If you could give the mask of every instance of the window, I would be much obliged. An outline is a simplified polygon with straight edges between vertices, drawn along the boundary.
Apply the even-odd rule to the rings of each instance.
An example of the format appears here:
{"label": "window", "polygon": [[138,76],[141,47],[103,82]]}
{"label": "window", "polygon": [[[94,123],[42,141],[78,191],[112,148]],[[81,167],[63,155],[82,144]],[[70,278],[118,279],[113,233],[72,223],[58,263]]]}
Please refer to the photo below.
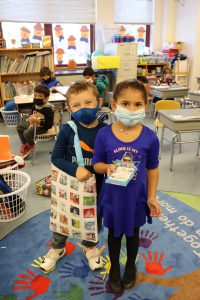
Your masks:
{"label": "window", "polygon": [[[43,23],[30,23],[8,22],[1,22],[2,26],[3,36],[6,41],[6,48],[17,48],[21,47],[22,43],[28,43],[39,42],[42,48],[42,40],[45,35],[53,35],[54,59],[54,64],[60,66],[66,66],[70,60],[74,59],[78,65],[86,64],[86,61],[88,57],[94,49],[94,44],[93,40],[94,34],[94,26],[89,24],[51,24],[46,25]],[[48,27],[48,30],[45,29]]]}
{"label": "window", "polygon": [[2,22],[2,27],[3,35],[6,41],[6,46],[7,48],[11,48],[15,47],[17,48],[21,47],[21,44],[24,43],[40,42],[40,43],[42,47],[42,39],[44,35],[44,24],[42,23],[27,23],[7,22]]}
{"label": "window", "polygon": [[53,24],[52,27],[53,35],[54,53],[54,61],[56,65],[68,64],[69,60],[74,59],[77,64],[85,64],[88,56],[91,52],[90,24]]}

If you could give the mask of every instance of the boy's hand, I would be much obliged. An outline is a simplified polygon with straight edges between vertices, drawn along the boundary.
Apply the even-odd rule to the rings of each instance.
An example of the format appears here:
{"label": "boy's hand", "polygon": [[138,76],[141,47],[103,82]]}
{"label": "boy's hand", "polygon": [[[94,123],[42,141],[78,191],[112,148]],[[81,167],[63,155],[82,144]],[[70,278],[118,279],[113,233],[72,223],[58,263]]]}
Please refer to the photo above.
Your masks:
{"label": "boy's hand", "polygon": [[116,171],[116,166],[113,164],[109,164],[107,168],[107,175],[108,177],[113,173]]}
{"label": "boy's hand", "polygon": [[34,114],[29,117],[29,121],[31,125],[34,124],[35,124],[39,125],[40,123],[40,119],[35,115],[37,114]]}
{"label": "boy's hand", "polygon": [[93,175],[90,171],[83,167],[80,167],[80,165],[77,169],[76,173],[76,177],[79,181],[83,182],[89,180],[89,177],[90,179]]}
{"label": "boy's hand", "polygon": [[161,208],[157,200],[158,199],[149,199],[147,202],[148,206],[150,210],[150,216],[153,217],[160,217],[161,215]]}

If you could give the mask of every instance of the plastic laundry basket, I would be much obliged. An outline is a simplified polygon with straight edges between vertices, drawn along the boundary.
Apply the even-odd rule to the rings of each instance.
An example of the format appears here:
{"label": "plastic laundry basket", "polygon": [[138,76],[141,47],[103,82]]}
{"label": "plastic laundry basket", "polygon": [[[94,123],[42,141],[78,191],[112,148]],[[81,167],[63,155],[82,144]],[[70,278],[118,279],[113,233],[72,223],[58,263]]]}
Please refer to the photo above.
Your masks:
{"label": "plastic laundry basket", "polygon": [[30,176],[24,172],[16,170],[0,170],[0,174],[4,179],[8,186],[11,188],[12,192],[5,194],[0,193],[0,222],[7,222],[15,220],[22,216],[25,211],[26,207],[27,195],[27,191],[31,181]]}
{"label": "plastic laundry basket", "polygon": [[20,115],[18,111],[17,110],[13,111],[5,111],[3,106],[1,109],[0,107],[0,111],[2,115],[4,122],[6,126],[11,127],[17,126],[18,122],[19,124],[20,119]]}

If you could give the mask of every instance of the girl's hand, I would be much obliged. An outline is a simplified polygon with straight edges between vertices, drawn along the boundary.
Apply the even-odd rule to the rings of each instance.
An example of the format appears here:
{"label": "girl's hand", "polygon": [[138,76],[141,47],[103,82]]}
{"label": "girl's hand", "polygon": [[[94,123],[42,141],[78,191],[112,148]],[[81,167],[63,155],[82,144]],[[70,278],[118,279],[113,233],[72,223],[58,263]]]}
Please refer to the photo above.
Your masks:
{"label": "girl's hand", "polygon": [[76,173],[76,177],[79,181],[83,182],[89,180],[89,177],[90,179],[93,175],[90,171],[83,167],[80,167],[80,165],[77,169]]}
{"label": "girl's hand", "polygon": [[160,217],[161,215],[161,208],[157,200],[158,199],[149,199],[147,202],[148,206],[150,210],[150,216],[153,217]]}
{"label": "girl's hand", "polygon": [[109,164],[107,168],[107,175],[108,177],[113,173],[116,171],[116,166],[113,164]]}

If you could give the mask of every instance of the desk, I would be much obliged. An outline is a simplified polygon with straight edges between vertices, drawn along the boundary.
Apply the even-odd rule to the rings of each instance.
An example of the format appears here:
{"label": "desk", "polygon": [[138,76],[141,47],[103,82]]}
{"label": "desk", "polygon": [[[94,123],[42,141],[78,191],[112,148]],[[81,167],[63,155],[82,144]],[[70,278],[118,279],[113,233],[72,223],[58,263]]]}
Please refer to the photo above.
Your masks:
{"label": "desk", "polygon": [[157,86],[150,86],[150,94],[151,94],[162,99],[171,98],[179,97],[183,97],[188,93],[189,89],[188,87],[175,87]]}
{"label": "desk", "polygon": [[187,95],[189,95],[189,100],[195,102],[195,103],[199,103],[200,105],[200,91],[195,91],[197,92],[191,92]]}
{"label": "desk", "polygon": [[[62,94],[58,93],[51,93],[49,97],[49,103],[50,103],[55,106],[56,109],[60,111],[60,115],[61,123],[62,125],[62,112],[65,107],[65,103],[66,99]],[[33,95],[19,95],[21,96],[16,96],[14,97],[14,101],[18,107],[19,113],[20,111],[20,107],[18,106],[22,106],[23,107],[25,105],[34,103],[33,102]]]}
{"label": "desk", "polygon": [[[14,98],[14,102],[18,105],[28,104],[32,104],[33,102],[33,95],[21,95],[19,96],[15,96]],[[54,106],[54,104],[59,103],[63,105],[63,107],[64,107],[66,99],[64,96],[59,93],[54,93],[50,94],[49,98],[49,102],[53,104]]]}
{"label": "desk", "polygon": [[[174,145],[176,144],[189,143],[194,143],[194,142],[198,143],[197,150],[197,156],[199,155],[200,143],[200,111],[199,107],[194,109],[189,109],[167,110],[159,110],[158,112],[158,116],[159,120],[163,123],[162,134],[161,132],[160,151],[160,157],[162,156],[161,155],[164,137],[164,129],[167,128],[173,132],[174,132],[174,135],[171,142],[172,144],[171,154],[170,165],[170,169],[172,172],[173,165]],[[177,137],[179,137],[181,133],[188,133],[191,132],[197,132],[199,133],[199,137],[195,140],[189,141],[182,141]]]}
{"label": "desk", "polygon": [[[189,88],[180,86],[179,87],[161,86],[150,86],[150,94],[163,100],[167,98],[170,99],[172,99],[178,97],[183,97],[183,99],[188,92],[189,90]],[[154,116],[155,118],[155,111],[154,113],[155,107],[155,103],[151,103],[150,112],[150,116]]]}

